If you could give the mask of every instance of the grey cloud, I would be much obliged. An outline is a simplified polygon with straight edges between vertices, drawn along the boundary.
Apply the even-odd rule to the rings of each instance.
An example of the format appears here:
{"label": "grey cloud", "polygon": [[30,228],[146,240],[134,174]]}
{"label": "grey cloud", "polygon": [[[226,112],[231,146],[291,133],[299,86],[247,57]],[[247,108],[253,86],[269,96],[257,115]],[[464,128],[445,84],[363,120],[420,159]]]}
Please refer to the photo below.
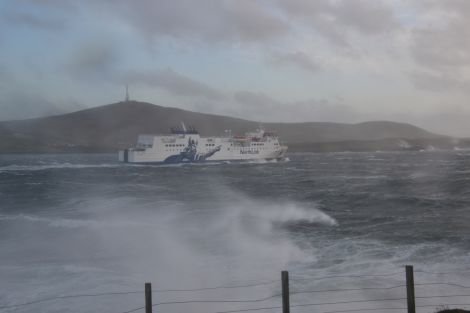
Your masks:
{"label": "grey cloud", "polygon": [[257,109],[259,108],[263,109],[273,109],[274,107],[281,106],[282,103],[264,94],[264,93],[248,91],[238,91],[234,93],[234,98],[237,102],[253,107]]}
{"label": "grey cloud", "polygon": [[10,74],[6,66],[1,64],[0,65],[0,91],[5,87],[9,79]]}
{"label": "grey cloud", "polygon": [[16,0],[16,1],[31,5],[38,7],[46,7],[56,9],[65,10],[69,11],[77,9],[76,2],[72,0]]}
{"label": "grey cloud", "polygon": [[470,123],[468,122],[470,119],[470,113],[458,108],[454,108],[454,110],[448,110],[439,112],[432,114],[426,116],[426,119],[421,119],[420,123],[425,127],[440,134],[463,137],[468,137],[470,133]]}
{"label": "grey cloud", "polygon": [[278,3],[292,19],[300,20],[306,25],[308,25],[331,42],[337,44],[344,45],[348,45],[348,36],[352,30],[364,35],[377,35],[396,30],[399,24],[396,18],[392,7],[387,5],[381,1],[374,1],[358,0],[354,1],[344,0],[335,1],[329,0],[309,1],[311,0],[295,0],[285,1],[279,0]]}
{"label": "grey cloud", "polygon": [[[191,0],[136,0],[132,1],[122,0],[83,0],[78,7],[86,15],[93,13],[102,18],[106,17],[119,22],[127,22],[148,39],[173,38],[186,41],[199,40],[210,42],[222,42],[231,44],[248,43],[263,43],[274,40],[287,38],[300,28],[313,30],[331,42],[347,47],[349,35],[354,32],[364,35],[376,35],[395,30],[399,25],[395,17],[392,7],[379,0],[294,0],[284,1],[242,0],[238,1],[228,0],[202,0],[195,2]],[[60,7],[60,0],[21,0],[45,7]],[[62,6],[66,8],[76,8],[73,2],[64,0]]]}
{"label": "grey cloud", "polygon": [[377,34],[395,30],[399,25],[398,21],[397,21],[392,8],[381,1],[359,0],[354,1],[344,0],[337,3],[333,9],[333,14],[336,18],[337,22],[347,27],[351,27],[364,34]]}
{"label": "grey cloud", "polygon": [[467,18],[470,13],[470,1],[454,1],[450,0],[446,1],[431,2],[431,6],[418,6],[422,14],[427,13],[439,16],[439,23],[417,27],[412,30],[412,37],[411,54],[419,69],[412,72],[411,78],[416,87],[426,89],[437,91],[456,90],[467,92],[470,85],[470,77],[467,75],[470,70],[470,42],[466,39],[470,37],[470,23]]}
{"label": "grey cloud", "polygon": [[446,68],[469,64],[470,60],[470,42],[464,38],[469,38],[470,34],[470,23],[463,19],[449,21],[448,25],[443,29],[418,29],[413,32],[413,39],[412,54],[416,62],[420,65],[436,68]]}
{"label": "grey cloud", "polygon": [[20,119],[40,117],[63,113],[67,113],[73,110],[78,110],[84,106],[73,100],[66,100],[59,102],[50,99],[45,95],[39,91],[33,90],[24,86],[24,82],[8,67],[0,64],[0,120],[5,120]]}
{"label": "grey cloud", "polygon": [[339,101],[322,99],[309,99],[301,101],[281,101],[270,96],[262,92],[258,92],[245,90],[240,90],[233,93],[231,97],[227,96],[223,101],[217,101],[199,98],[191,99],[188,101],[179,102],[179,106],[183,105],[185,109],[208,113],[225,115],[262,122],[303,122],[320,121],[343,122],[358,122],[366,120],[371,117],[364,113],[359,112],[348,106],[343,104]]}
{"label": "grey cloud", "polygon": [[410,112],[398,114],[391,114],[385,117],[386,119],[399,121],[412,124],[438,134],[461,137],[468,137],[470,133],[470,123],[467,122],[470,120],[470,112],[465,109],[465,105],[458,105],[447,103],[442,103],[442,107],[435,110],[431,110],[426,112],[419,112],[412,113]]}
{"label": "grey cloud", "polygon": [[309,72],[317,72],[321,69],[321,65],[313,60],[310,56],[305,53],[300,51],[295,52],[280,54],[274,54],[272,57],[272,63],[280,65],[292,65]]}
{"label": "grey cloud", "polygon": [[134,1],[116,0],[100,0],[93,3],[102,6],[99,11],[108,12],[113,16],[117,13],[120,19],[124,19],[131,23],[137,29],[150,38],[167,37],[190,39],[200,39],[212,42],[227,42],[231,43],[246,42],[264,42],[269,40],[288,37],[298,25],[311,28],[324,37],[334,43],[346,45],[351,30],[364,35],[376,35],[395,30],[399,25],[395,17],[392,7],[379,0],[358,0],[354,1],[344,0],[293,0],[285,1],[281,0],[270,2],[259,0],[242,0],[238,1],[224,0],[217,1],[209,0],[201,0],[196,3],[191,0],[138,0]]}
{"label": "grey cloud", "polygon": [[221,1],[203,0],[195,2],[191,0],[180,0],[176,1],[156,0],[116,1],[102,0],[101,5],[105,5],[107,10],[111,12],[119,12],[120,16],[125,18],[148,37],[167,36],[178,38],[190,38],[206,40],[231,42],[264,40],[274,38],[285,33],[289,26],[279,17],[274,14],[258,1]]}
{"label": "grey cloud", "polygon": [[255,116],[265,122],[298,122],[319,121],[342,122],[353,122],[363,120],[364,116],[350,107],[334,101],[323,99],[309,99],[301,101],[293,101],[289,102],[279,101],[263,93],[247,91],[239,91],[234,94],[234,99],[237,104],[237,115],[245,117]]}
{"label": "grey cloud", "polygon": [[6,23],[11,24],[21,25],[38,29],[50,30],[55,31],[64,29],[66,24],[65,21],[66,20],[54,18],[46,18],[37,16],[29,13],[21,12],[8,12],[3,14],[2,18]]}
{"label": "grey cloud", "polygon": [[470,92],[470,81],[467,81],[465,78],[459,77],[458,73],[454,72],[450,72],[443,70],[436,71],[428,70],[415,70],[410,73],[410,77],[416,88],[437,92],[452,90],[456,90],[461,91]]}
{"label": "grey cloud", "polygon": [[65,113],[83,108],[83,106],[73,101],[69,101],[57,103],[48,99],[39,93],[31,92],[19,89],[13,89],[9,88],[8,92],[2,92],[0,95],[0,121],[41,117]]}
{"label": "grey cloud", "polygon": [[158,87],[167,91],[174,95],[180,96],[191,97],[195,96],[198,97],[202,97],[211,100],[218,100],[224,98],[223,93],[205,84],[178,73],[171,69],[165,69],[167,70],[141,72],[135,71],[131,71],[124,75],[123,79],[126,83],[135,84],[142,84],[153,87]]}
{"label": "grey cloud", "polygon": [[66,62],[65,68],[69,74],[76,78],[88,80],[87,81],[95,79],[112,78],[115,72],[116,63],[119,58],[118,54],[118,50],[113,43],[106,40],[100,40],[96,39],[96,40],[84,43],[77,46],[70,57]]}

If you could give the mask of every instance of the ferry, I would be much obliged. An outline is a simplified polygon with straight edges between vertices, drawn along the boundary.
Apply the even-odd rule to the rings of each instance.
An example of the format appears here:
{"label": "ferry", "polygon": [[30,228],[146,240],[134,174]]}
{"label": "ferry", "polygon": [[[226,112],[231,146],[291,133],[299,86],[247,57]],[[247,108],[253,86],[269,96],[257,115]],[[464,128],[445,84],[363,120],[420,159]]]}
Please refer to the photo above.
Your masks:
{"label": "ferry", "polygon": [[287,149],[287,146],[281,145],[277,136],[272,132],[267,132],[262,129],[236,136],[232,136],[230,131],[226,131],[226,136],[222,137],[202,137],[194,127],[186,127],[182,122],[182,126],[171,128],[171,133],[167,135],[147,135],[143,134],[138,136],[137,144],[134,147],[119,151],[119,161],[129,163],[145,163],[149,164],[170,163],[187,163],[221,161],[239,161],[262,160],[284,160]]}

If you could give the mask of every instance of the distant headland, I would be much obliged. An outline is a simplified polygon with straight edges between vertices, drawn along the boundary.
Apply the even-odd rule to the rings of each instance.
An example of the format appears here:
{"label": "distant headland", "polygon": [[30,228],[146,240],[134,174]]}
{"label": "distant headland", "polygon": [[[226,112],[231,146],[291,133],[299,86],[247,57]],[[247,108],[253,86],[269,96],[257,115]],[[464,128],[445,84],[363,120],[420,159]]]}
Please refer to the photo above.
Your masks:
{"label": "distant headland", "polygon": [[[189,125],[195,125],[202,135],[220,135],[229,129],[235,134],[258,128],[259,122],[219,115],[201,113],[135,101],[125,101],[66,114],[40,118],[0,122],[0,153],[56,153],[79,152],[113,152],[132,145],[140,133],[152,134],[167,133],[171,126],[178,125],[183,121]],[[432,133],[421,128],[408,124],[385,121],[374,121],[355,124],[317,122],[295,123],[263,123],[264,128],[277,132],[283,143],[289,145],[289,151],[335,152],[340,151],[396,151],[446,149],[470,149],[470,139],[458,139]]]}

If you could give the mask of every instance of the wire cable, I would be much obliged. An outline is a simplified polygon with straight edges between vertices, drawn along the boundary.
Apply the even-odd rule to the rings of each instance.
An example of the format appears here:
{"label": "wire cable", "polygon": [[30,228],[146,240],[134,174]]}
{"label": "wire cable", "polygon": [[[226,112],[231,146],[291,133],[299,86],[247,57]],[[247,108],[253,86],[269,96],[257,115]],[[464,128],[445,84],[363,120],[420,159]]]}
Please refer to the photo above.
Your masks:
{"label": "wire cable", "polygon": [[154,306],[169,305],[174,304],[182,304],[203,303],[253,303],[266,301],[274,298],[277,297],[281,296],[281,294],[276,294],[271,296],[259,299],[247,300],[196,300],[178,301],[162,302],[151,305]]}
{"label": "wire cable", "polygon": [[223,311],[213,312],[216,313],[228,313],[243,312],[254,311],[265,310],[276,309],[280,309],[283,307],[279,306],[275,306],[277,307],[267,307],[255,308],[249,309],[231,310]]}
{"label": "wire cable", "polygon": [[350,312],[369,311],[373,311],[392,310],[405,310],[408,308],[368,308],[364,309],[364,308],[362,309],[351,309],[343,310],[327,311],[321,312],[324,313],[339,313]]}
{"label": "wire cable", "polygon": [[415,307],[433,307],[441,305],[445,305],[462,306],[470,306],[470,304],[465,304],[459,303],[461,304],[449,303],[439,303],[441,304],[427,305],[418,305]]}
{"label": "wire cable", "polygon": [[406,287],[406,285],[395,285],[397,286],[385,287],[379,287],[373,288],[369,287],[363,288],[352,288],[338,289],[316,290],[294,291],[290,292],[291,295],[300,294],[313,293],[334,292],[356,291],[373,290],[389,290],[397,288]]}
{"label": "wire cable", "polygon": [[[402,300],[406,300],[406,298],[402,298],[396,299],[379,299],[375,300],[353,301],[336,302],[328,303],[317,303],[303,304],[291,305],[291,307],[301,307],[312,306],[322,305],[345,304],[349,303],[370,302],[383,301]],[[245,309],[235,310],[218,311],[213,313],[231,313],[244,312],[264,310],[282,309],[282,306],[276,306],[274,307],[265,307]],[[347,312],[368,311],[372,311],[377,310],[375,311],[386,310],[403,310],[407,308],[379,308],[375,309],[354,309],[348,310],[326,311],[322,313],[338,313]]]}
{"label": "wire cable", "polygon": [[[107,293],[87,294],[68,295],[45,298],[31,301],[28,302],[9,305],[4,306],[0,306],[0,309],[7,309],[36,304],[56,300],[73,298],[90,297],[94,297],[116,295],[139,294],[143,294],[145,291],[127,291],[125,292],[111,292]],[[152,293],[177,292],[186,292],[197,291],[212,290],[221,289],[244,288],[261,286],[270,285],[279,281],[275,280],[271,280],[273,281],[268,281],[257,283],[242,285],[236,285],[220,286],[200,288],[186,289],[169,289],[153,290]]]}
{"label": "wire cable", "polygon": [[127,311],[123,312],[120,313],[130,313],[135,312],[139,310],[146,308],[144,307],[140,307],[138,308]]}
{"label": "wire cable", "polygon": [[[400,307],[401,308],[395,307],[397,308],[376,308],[356,309],[341,310],[329,311],[325,311],[321,313],[338,313],[353,312],[368,311],[372,311],[393,310],[405,310],[408,308]],[[283,307],[265,307],[261,308],[249,309],[237,310],[233,310],[223,311],[213,312],[216,313],[234,313],[241,312],[256,311],[261,310],[276,309],[280,309]]]}
{"label": "wire cable", "polygon": [[385,298],[383,299],[363,300],[343,301],[335,302],[315,303],[299,304],[295,305],[291,305],[291,307],[300,307],[313,306],[332,305],[342,304],[359,303],[382,302],[380,301],[397,301],[406,300],[406,298]]}
{"label": "wire cable", "polygon": [[416,299],[422,299],[439,298],[443,298],[460,297],[470,297],[470,295],[466,294],[468,295],[442,295],[426,296],[415,296]]}
{"label": "wire cable", "polygon": [[0,306],[0,309],[6,309],[13,308],[30,305],[40,303],[56,300],[63,299],[75,298],[90,297],[108,296],[115,295],[123,295],[134,294],[143,293],[143,291],[130,291],[126,292],[113,292],[105,293],[89,294],[85,294],[69,295],[46,298],[36,300],[17,304],[2,306]]}
{"label": "wire cable", "polygon": [[290,280],[294,281],[313,280],[318,280],[336,278],[357,278],[378,277],[387,277],[396,275],[400,274],[404,274],[403,270],[402,272],[398,272],[383,274],[377,274],[357,275],[337,275],[325,276],[317,277],[299,278],[295,278],[295,276]]}
{"label": "wire cable", "polygon": [[[385,308],[370,308],[352,309],[342,310],[326,311],[321,312],[323,313],[343,313],[350,312],[371,311],[393,310],[405,310],[408,308],[404,307],[389,307]],[[278,306],[276,307],[265,307],[248,309],[234,310],[230,310],[214,312],[212,313],[230,313],[247,312],[252,311],[267,310],[282,309],[282,307]],[[418,307],[434,307],[437,305],[421,305],[419,306],[415,306]],[[470,304],[445,304],[448,305],[457,305],[466,306],[470,305]],[[290,306],[293,307],[297,307],[295,306]]]}
{"label": "wire cable", "polygon": [[440,285],[444,285],[456,287],[463,288],[470,288],[470,286],[467,286],[453,283],[443,282],[434,282],[430,283],[418,283],[413,285],[418,286],[427,286]]}
{"label": "wire cable", "polygon": [[[344,304],[357,303],[382,302],[380,301],[397,301],[406,300],[406,298],[383,298],[385,299],[363,300],[344,301],[334,302],[330,302],[312,303],[292,305],[290,306],[292,307],[317,306],[328,305]],[[274,296],[268,298],[257,300],[245,300],[209,301],[198,300],[190,301],[185,301],[165,302],[154,304],[153,306],[165,305],[170,304],[179,304],[202,303],[248,303],[264,301],[270,298],[273,298]],[[279,307],[269,307],[272,308],[281,308]],[[264,309],[262,308],[256,308],[259,309]],[[220,313],[219,311],[215,313]],[[263,308],[266,309],[268,308]]]}
{"label": "wire cable", "polygon": [[226,289],[245,288],[262,286],[271,285],[280,281],[278,280],[271,280],[273,281],[269,281],[251,284],[241,285],[216,286],[214,287],[193,288],[189,289],[160,289],[154,290],[151,292],[155,293],[174,292],[185,292],[202,291],[207,290]]}
{"label": "wire cable", "polygon": [[470,274],[470,271],[458,271],[440,272],[436,272],[421,270],[416,270],[413,272],[418,273],[422,273],[434,275],[442,275],[457,274],[461,274],[465,273]]}

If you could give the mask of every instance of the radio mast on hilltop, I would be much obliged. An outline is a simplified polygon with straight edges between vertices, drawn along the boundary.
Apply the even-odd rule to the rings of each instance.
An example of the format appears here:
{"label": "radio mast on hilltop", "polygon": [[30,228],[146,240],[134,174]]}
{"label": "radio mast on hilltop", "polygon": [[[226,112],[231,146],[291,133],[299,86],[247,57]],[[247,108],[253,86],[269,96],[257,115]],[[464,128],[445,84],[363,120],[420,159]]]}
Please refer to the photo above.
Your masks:
{"label": "radio mast on hilltop", "polygon": [[128,84],[126,84],[126,91],[125,102],[129,102],[129,97]]}

